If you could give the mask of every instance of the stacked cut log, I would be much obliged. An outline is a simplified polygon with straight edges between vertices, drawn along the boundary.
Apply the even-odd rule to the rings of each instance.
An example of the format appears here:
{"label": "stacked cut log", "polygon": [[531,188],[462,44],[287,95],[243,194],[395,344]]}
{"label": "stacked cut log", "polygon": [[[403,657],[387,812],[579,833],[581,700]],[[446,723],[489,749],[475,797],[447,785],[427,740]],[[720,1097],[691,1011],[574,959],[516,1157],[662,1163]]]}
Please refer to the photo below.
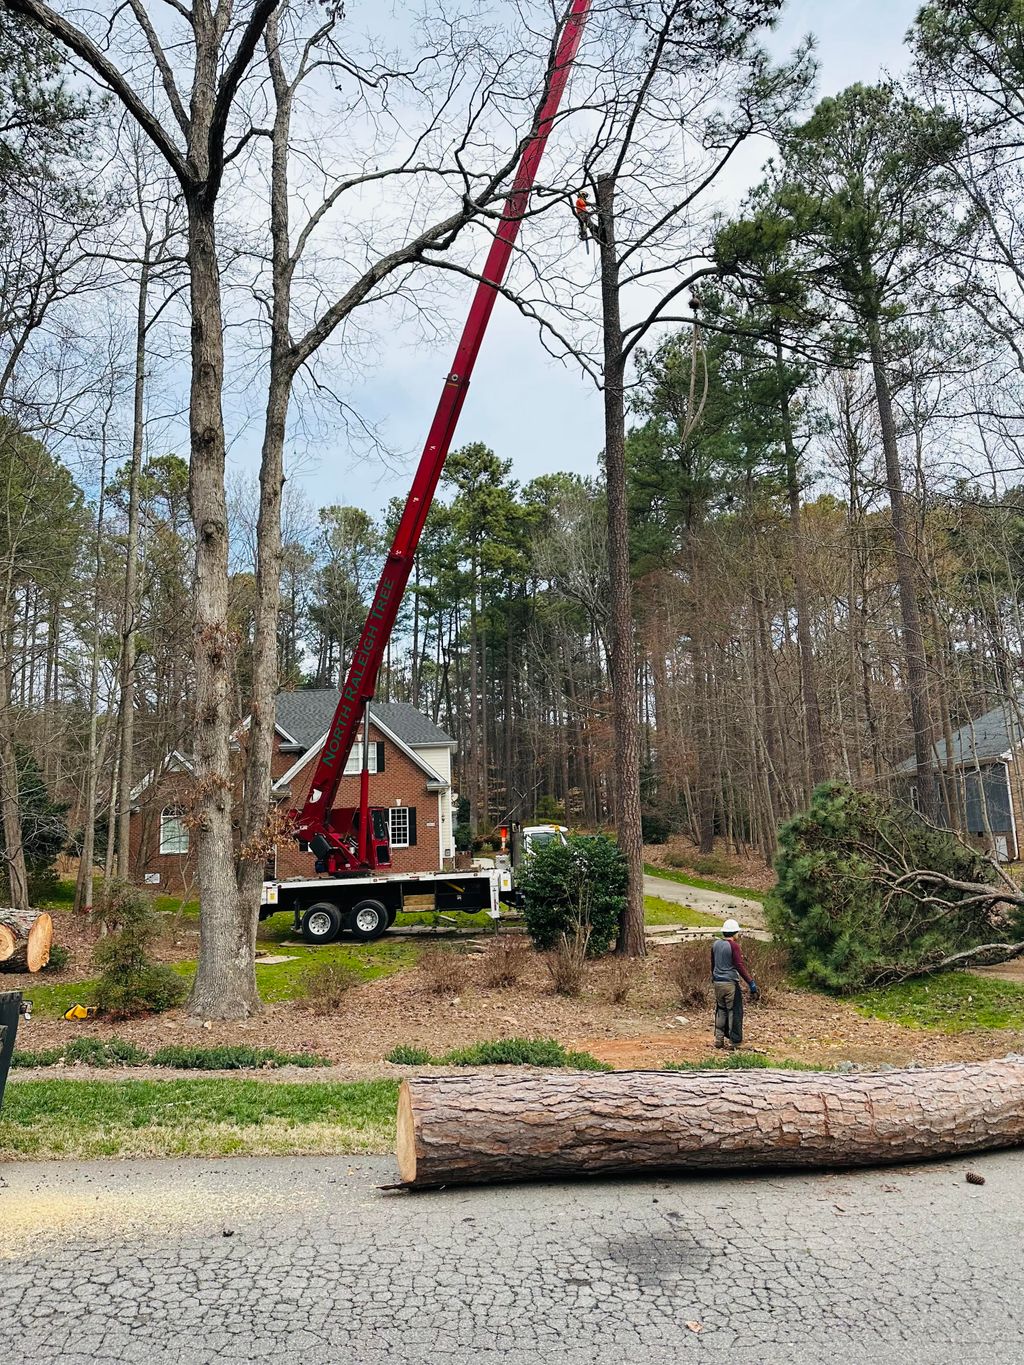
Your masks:
{"label": "stacked cut log", "polygon": [[400,1178],[409,1187],[427,1187],[448,1184],[650,1171],[789,1167],[809,1168],[898,1163],[1024,1143],[1024,1055],[987,1062],[847,1075],[780,1071],[561,1073],[420,1078],[403,1082],[399,1100],[397,1150]]}
{"label": "stacked cut log", "polygon": [[49,914],[33,910],[25,911],[0,907],[0,971],[34,973],[43,969],[49,960],[53,934],[52,918]]}

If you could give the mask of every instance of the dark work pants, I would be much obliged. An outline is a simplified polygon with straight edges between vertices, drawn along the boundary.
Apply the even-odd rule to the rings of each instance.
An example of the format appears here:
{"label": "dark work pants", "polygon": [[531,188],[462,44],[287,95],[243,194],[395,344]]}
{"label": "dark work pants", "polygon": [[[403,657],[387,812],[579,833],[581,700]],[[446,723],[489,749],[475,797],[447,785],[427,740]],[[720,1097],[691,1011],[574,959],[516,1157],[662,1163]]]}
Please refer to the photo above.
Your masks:
{"label": "dark work pants", "polygon": [[743,1005],[742,988],[740,982],[713,982],[716,1002],[714,1027],[716,1041],[721,1038],[728,1038],[736,1048],[742,1043],[743,1019]]}

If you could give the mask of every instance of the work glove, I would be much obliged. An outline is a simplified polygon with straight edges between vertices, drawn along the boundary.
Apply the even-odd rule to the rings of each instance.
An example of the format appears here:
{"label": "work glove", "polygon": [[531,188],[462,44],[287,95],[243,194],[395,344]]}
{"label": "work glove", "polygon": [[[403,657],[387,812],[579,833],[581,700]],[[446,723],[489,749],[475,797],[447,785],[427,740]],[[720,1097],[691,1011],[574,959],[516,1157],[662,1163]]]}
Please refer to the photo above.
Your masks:
{"label": "work glove", "polygon": [[751,980],[749,988],[750,994],[752,998],[758,997],[760,993],[759,988],[755,982]]}

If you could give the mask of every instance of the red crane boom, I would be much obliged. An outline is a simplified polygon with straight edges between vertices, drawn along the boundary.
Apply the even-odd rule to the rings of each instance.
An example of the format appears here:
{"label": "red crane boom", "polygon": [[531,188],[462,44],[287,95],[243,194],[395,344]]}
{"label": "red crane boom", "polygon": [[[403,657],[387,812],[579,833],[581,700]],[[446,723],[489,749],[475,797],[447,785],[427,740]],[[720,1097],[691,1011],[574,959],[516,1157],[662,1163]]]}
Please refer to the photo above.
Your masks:
{"label": "red crane boom", "polygon": [[320,870],[335,875],[390,865],[390,851],[385,812],[369,809],[367,763],[362,764],[360,807],[334,810],[332,806],[361,722],[365,720],[364,747],[368,729],[367,708],[375,690],[379,670],[412,569],[414,557],[450,446],[498,289],[504,279],[542,157],[580,42],[591,0],[573,0],[560,37],[535,132],[524,149],[432,423],[407,501],[341,692],[341,696],[313,776],[308,798],[300,813],[293,813],[295,838],[313,848]]}

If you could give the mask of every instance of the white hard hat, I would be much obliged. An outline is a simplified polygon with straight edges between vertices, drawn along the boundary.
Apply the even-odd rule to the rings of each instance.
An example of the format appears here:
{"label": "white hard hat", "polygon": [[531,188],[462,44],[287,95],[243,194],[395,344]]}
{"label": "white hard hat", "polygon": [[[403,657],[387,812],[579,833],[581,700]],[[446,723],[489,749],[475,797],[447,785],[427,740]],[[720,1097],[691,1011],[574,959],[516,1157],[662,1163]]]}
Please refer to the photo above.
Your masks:
{"label": "white hard hat", "polygon": [[725,921],[722,927],[723,934],[735,934],[740,932],[740,924],[734,919],[730,918]]}

